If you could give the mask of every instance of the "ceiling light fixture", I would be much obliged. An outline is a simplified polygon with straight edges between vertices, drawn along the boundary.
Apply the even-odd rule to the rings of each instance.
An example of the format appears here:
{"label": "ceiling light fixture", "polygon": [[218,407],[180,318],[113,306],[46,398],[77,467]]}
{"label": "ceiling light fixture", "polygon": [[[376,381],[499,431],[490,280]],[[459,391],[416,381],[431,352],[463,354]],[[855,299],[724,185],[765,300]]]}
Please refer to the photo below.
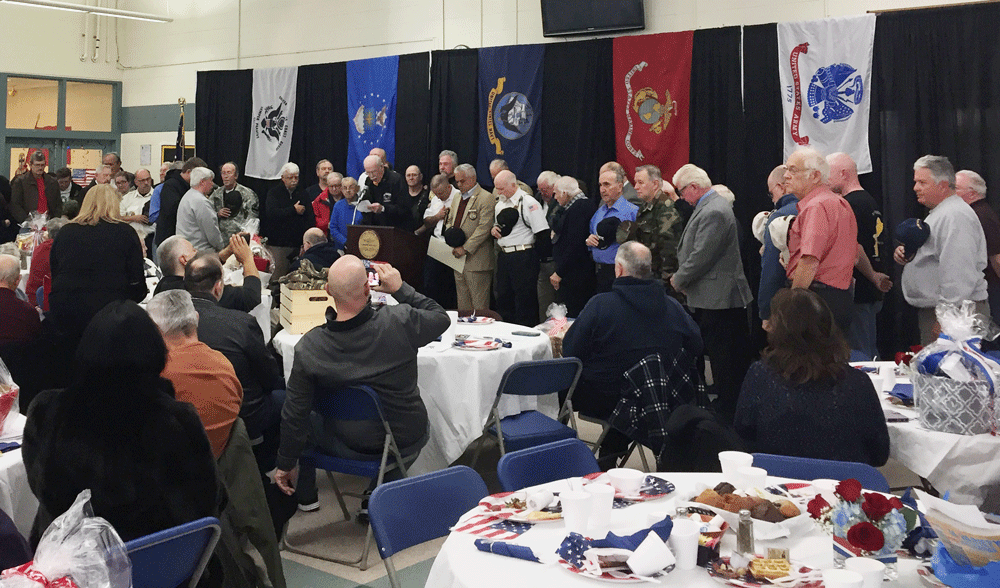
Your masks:
{"label": "ceiling light fixture", "polygon": [[54,0],[0,0],[5,3],[69,11],[104,16],[152,22],[165,23],[173,22],[173,19],[158,15],[98,6],[91,6],[62,2]]}

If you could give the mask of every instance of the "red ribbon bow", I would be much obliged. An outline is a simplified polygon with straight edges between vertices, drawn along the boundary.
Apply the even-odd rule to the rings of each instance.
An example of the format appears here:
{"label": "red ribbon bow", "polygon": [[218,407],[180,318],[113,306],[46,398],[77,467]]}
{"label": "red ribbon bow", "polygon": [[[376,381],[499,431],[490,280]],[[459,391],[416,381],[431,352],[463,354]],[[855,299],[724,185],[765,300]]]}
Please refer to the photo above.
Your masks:
{"label": "red ribbon bow", "polygon": [[0,572],[0,578],[6,578],[16,576],[23,576],[44,588],[79,588],[69,575],[53,580],[47,579],[43,574],[32,567],[33,562],[29,562],[20,566]]}

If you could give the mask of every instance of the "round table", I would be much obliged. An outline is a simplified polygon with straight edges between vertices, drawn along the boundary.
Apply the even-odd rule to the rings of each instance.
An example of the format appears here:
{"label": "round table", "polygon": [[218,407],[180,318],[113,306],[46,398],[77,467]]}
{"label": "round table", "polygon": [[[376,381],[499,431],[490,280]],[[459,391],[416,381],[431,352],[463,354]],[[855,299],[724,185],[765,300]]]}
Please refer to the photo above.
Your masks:
{"label": "round table", "polygon": [[[453,316],[453,325],[442,339],[459,335],[495,337],[511,343],[511,347],[487,351],[473,351],[454,348],[450,343],[432,342],[418,351],[418,388],[428,411],[430,437],[409,471],[411,475],[443,469],[455,461],[481,433],[495,398],[503,372],[515,362],[552,358],[552,354],[548,336],[534,329],[498,321],[487,325],[457,323]],[[499,406],[502,417],[528,410],[537,410],[553,418],[558,415],[558,401],[554,394],[545,397],[523,396],[505,396]],[[294,360],[294,346],[302,337],[281,330],[273,339],[274,346],[281,355],[286,381]],[[535,336],[514,335],[515,332],[535,332]]]}
{"label": "round table", "polygon": [[[13,521],[19,532],[25,537],[29,536],[35,515],[38,509],[38,502],[28,485],[26,469],[21,454],[21,449],[16,449],[0,454],[0,510],[4,511]],[[5,423],[5,433],[0,436],[0,442],[21,441],[21,434],[26,418],[20,414],[15,417],[14,422]]]}
{"label": "round table", "polygon": [[[514,586],[576,587],[606,585],[612,583],[581,577],[554,564],[542,564],[481,552],[474,546],[475,536],[463,533],[452,533],[446,540],[433,565],[426,586],[448,586],[454,588],[507,588]],[[647,518],[650,513],[673,514],[676,505],[696,494],[700,486],[712,486],[725,480],[722,474],[662,473],[654,474],[675,484],[676,491],[663,499],[645,502],[612,511],[611,530],[618,534],[632,533],[648,527]],[[832,539],[813,525],[799,535],[781,539],[755,542],[756,552],[765,554],[768,547],[787,548],[793,561],[817,569],[833,568]],[[554,551],[566,534],[565,525],[561,522],[535,526],[512,542],[530,546],[535,553]],[[683,587],[717,587],[721,585],[701,567],[685,571],[677,570],[660,579],[659,585]],[[895,588],[915,588],[923,585],[916,573],[918,561],[902,558],[898,563],[899,578],[885,586]],[[726,531],[719,551],[724,557],[735,549],[735,532]],[[544,486],[560,491],[568,489],[565,480]],[[782,478],[768,477],[769,484],[788,481]]]}

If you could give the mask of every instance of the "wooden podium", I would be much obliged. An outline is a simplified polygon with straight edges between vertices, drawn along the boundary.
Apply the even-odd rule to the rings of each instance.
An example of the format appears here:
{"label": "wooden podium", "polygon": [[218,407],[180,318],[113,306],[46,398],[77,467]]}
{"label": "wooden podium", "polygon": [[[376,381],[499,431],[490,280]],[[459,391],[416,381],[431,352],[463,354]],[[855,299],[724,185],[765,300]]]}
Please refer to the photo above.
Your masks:
{"label": "wooden podium", "polygon": [[429,231],[426,236],[418,236],[409,231],[385,226],[349,225],[345,252],[361,258],[374,261],[387,262],[400,271],[403,280],[418,290],[422,289],[423,268],[428,245]]}

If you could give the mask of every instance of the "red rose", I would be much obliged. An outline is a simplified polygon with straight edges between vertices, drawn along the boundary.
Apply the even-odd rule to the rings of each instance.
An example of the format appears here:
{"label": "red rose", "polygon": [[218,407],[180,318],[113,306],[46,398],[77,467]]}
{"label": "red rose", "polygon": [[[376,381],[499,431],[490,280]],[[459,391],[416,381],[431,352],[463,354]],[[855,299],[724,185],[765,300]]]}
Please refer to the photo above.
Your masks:
{"label": "red rose", "polygon": [[855,547],[862,550],[872,552],[878,552],[884,547],[884,536],[881,530],[869,522],[860,522],[851,527],[848,531],[847,536],[848,542]]}
{"label": "red rose", "polygon": [[892,508],[898,510],[902,510],[905,506],[898,497],[894,497],[889,498],[889,503]]}
{"label": "red rose", "polygon": [[882,519],[885,515],[891,511],[893,507],[891,505],[889,499],[881,494],[875,493],[864,493],[864,500],[861,505],[862,510],[872,522],[876,522]]}
{"label": "red rose", "polygon": [[807,510],[812,518],[819,519],[821,515],[822,510],[830,506],[828,502],[820,495],[816,495],[812,500],[810,500],[807,506]]}
{"label": "red rose", "polygon": [[848,502],[855,502],[860,496],[862,488],[861,484],[855,479],[848,479],[839,483],[836,488],[836,494]]}

